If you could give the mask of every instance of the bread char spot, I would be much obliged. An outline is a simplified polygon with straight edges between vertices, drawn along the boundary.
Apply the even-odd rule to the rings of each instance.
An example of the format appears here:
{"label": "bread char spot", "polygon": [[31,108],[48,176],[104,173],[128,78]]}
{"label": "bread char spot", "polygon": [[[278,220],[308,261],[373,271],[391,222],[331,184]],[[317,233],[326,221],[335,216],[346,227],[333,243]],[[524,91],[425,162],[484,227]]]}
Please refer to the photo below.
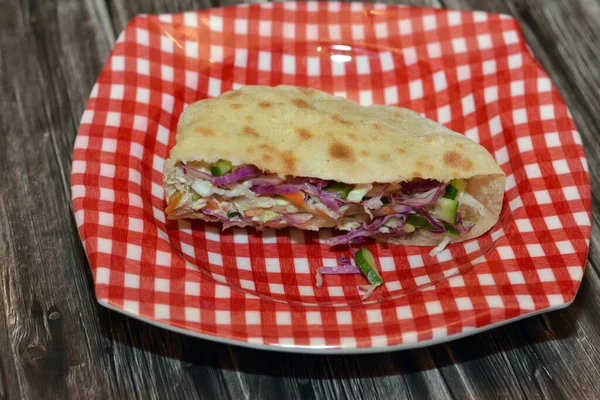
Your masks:
{"label": "bread char spot", "polygon": [[340,123],[346,125],[352,125],[352,122],[345,119],[341,116],[337,114],[333,114],[331,117],[331,118]]}
{"label": "bread char spot", "polygon": [[350,133],[347,135],[351,138],[350,139],[354,140],[358,140],[358,138],[354,133]]}
{"label": "bread char spot", "polygon": [[269,162],[267,161],[271,161],[272,160],[272,156],[268,154],[264,154],[263,156],[263,160]]}
{"label": "bread char spot", "polygon": [[416,164],[417,167],[422,171],[434,172],[435,169],[433,165],[419,161],[417,161]]}
{"label": "bread char spot", "polygon": [[280,153],[280,156],[284,166],[287,174],[293,174],[295,170],[296,166],[296,159],[294,153],[291,151],[285,151]]}
{"label": "bread char spot", "polygon": [[235,98],[240,96],[241,94],[241,92],[237,91],[233,91],[231,92],[226,96],[229,98]]}
{"label": "bread char spot", "polygon": [[254,120],[253,116],[252,115],[248,115],[244,118],[249,122],[250,122]]}
{"label": "bread char spot", "polygon": [[312,135],[308,130],[303,128],[298,128],[300,129],[296,129],[296,133],[303,139],[306,140],[311,138],[312,136]]}
{"label": "bread char spot", "polygon": [[380,157],[383,161],[388,161],[391,157],[392,156],[388,153],[382,153],[381,152]]}
{"label": "bread char spot", "polygon": [[265,143],[258,145],[258,147],[262,150],[268,151],[271,152],[276,152],[277,150],[272,146],[268,144],[263,144]]}
{"label": "bread char spot", "polygon": [[235,109],[239,109],[243,107],[243,105],[238,103],[232,103],[231,105],[230,103],[230,108]]}
{"label": "bread char spot", "polygon": [[255,149],[251,146],[250,146],[246,148],[246,152],[249,154],[250,154],[254,153]]}
{"label": "bread char spot", "polygon": [[260,137],[259,133],[253,128],[249,126],[245,125],[243,128],[244,133],[248,135],[256,137]]}
{"label": "bread char spot", "polygon": [[311,104],[305,100],[300,98],[296,98],[292,100],[292,102],[296,107],[301,108],[313,108]]}
{"label": "bread char spot", "polygon": [[382,126],[380,125],[381,124],[375,123],[372,125],[374,129],[380,133],[382,133]]}
{"label": "bread char spot", "polygon": [[364,149],[360,151],[360,154],[363,156],[368,156],[370,154],[366,149],[365,151]]}
{"label": "bread char spot", "polygon": [[432,136],[426,136],[423,138],[424,142],[429,143],[431,143],[436,139]]}
{"label": "bread char spot", "polygon": [[333,142],[329,147],[329,152],[332,157],[336,159],[347,161],[354,161],[354,155],[351,148],[345,144],[337,142]]}
{"label": "bread char spot", "polygon": [[195,131],[197,133],[204,136],[212,136],[214,135],[214,131],[210,129],[200,128],[196,128]]}
{"label": "bread char spot", "polygon": [[470,160],[464,157],[459,153],[455,151],[446,151],[443,158],[445,165],[451,168],[461,169],[465,170],[469,170],[473,169],[473,162]]}
{"label": "bread char spot", "polygon": [[273,105],[272,103],[268,102],[260,102],[259,105],[259,107],[267,109],[267,108],[271,108]]}
{"label": "bread char spot", "polygon": [[404,148],[397,147],[394,151],[399,154],[406,154],[406,150],[402,149]]}

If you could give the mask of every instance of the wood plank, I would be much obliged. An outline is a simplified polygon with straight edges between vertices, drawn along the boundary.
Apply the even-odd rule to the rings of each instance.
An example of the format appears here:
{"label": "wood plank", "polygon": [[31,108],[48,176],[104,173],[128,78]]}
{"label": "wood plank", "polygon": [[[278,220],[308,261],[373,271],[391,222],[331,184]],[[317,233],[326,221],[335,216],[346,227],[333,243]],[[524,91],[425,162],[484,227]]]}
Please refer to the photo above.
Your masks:
{"label": "wood plank", "polygon": [[[69,216],[70,211],[64,186],[60,179],[61,172],[56,157],[43,95],[44,82],[35,57],[36,44],[31,36],[13,36],[10,40],[2,41],[1,68],[2,95],[13,100],[1,102],[0,125],[6,134],[0,135],[0,168],[3,172],[2,193],[7,194],[0,197],[0,208],[3,222],[0,226],[0,247],[4,256],[0,276],[2,282],[0,316],[5,323],[6,335],[0,336],[2,352],[1,364],[8,398],[37,398],[92,393],[107,395],[107,386],[101,387],[103,368],[81,368],[82,364],[91,362],[93,357],[88,348],[76,344],[87,342],[86,334],[79,326],[80,319],[93,326],[94,318],[78,305],[92,303],[87,267]],[[80,383],[88,381],[86,385],[69,387],[69,381]],[[39,215],[39,210],[43,207],[45,215]],[[23,52],[24,47],[35,51]]]}
{"label": "wood plank", "polygon": [[[72,145],[80,116],[92,85],[108,53],[112,39],[105,37],[93,9],[83,7],[76,1],[32,3],[32,9],[22,8],[15,0],[8,8],[15,11],[14,21],[31,21],[32,26],[13,24],[17,29],[2,37],[0,78],[5,98],[12,99],[1,103],[0,125],[7,134],[0,137],[0,167],[5,175],[0,202],[3,223],[0,227],[0,246],[5,256],[0,274],[3,284],[0,294],[3,304],[0,316],[6,323],[6,335],[0,336],[0,347],[7,356],[2,358],[3,392],[10,398],[76,397],[85,398],[130,395],[151,393],[158,398],[162,391],[180,399],[192,385],[189,376],[181,373],[181,363],[169,355],[158,357],[146,349],[160,347],[164,341],[151,342],[141,349],[132,345],[125,317],[117,316],[121,324],[111,324],[110,313],[95,306],[89,271],[71,216],[68,181]],[[171,333],[168,342],[180,345],[166,347],[176,354],[181,354],[181,341],[173,340]],[[146,326],[139,323],[136,332],[147,332]],[[100,331],[97,324],[99,317],[101,327],[111,326],[110,330]],[[162,330],[153,340],[165,338]],[[147,337],[135,341],[144,345]],[[113,340],[124,339],[125,345]]]}

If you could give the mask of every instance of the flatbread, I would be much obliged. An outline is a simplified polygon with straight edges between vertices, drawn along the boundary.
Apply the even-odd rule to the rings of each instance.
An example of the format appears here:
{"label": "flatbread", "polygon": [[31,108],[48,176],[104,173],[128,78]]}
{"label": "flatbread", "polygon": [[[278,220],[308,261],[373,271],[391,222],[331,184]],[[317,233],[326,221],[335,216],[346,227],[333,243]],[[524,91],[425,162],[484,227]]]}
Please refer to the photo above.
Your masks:
{"label": "flatbread", "polygon": [[[469,139],[407,109],[381,105],[363,107],[353,102],[312,89],[281,85],[276,87],[248,86],[224,94],[215,98],[198,101],[185,109],[179,120],[175,146],[165,164],[165,178],[174,174],[173,169],[177,162],[203,161],[212,163],[224,158],[234,165],[252,164],[266,172],[294,176],[311,177],[351,184],[403,182],[417,178],[424,178],[447,182],[453,179],[470,179],[466,191],[485,205],[485,215],[468,215],[476,224],[469,234],[452,239],[460,242],[481,235],[492,227],[498,219],[502,203],[504,186],[504,173],[486,149]],[[389,239],[390,242],[416,245],[430,245],[439,243],[440,235],[420,231],[406,239]],[[212,220],[200,214],[191,217]],[[381,235],[378,240],[384,240],[385,235]]]}
{"label": "flatbread", "polygon": [[211,162],[226,158],[235,165],[252,164],[265,171],[287,175],[313,177],[351,184],[378,182],[382,183],[404,181],[416,178],[429,178],[445,182],[458,178],[469,178],[476,175],[503,175],[502,171],[485,148],[469,139],[407,109],[378,105],[363,107],[353,102],[315,90],[282,85],[277,87],[247,86],[212,99],[199,101],[186,108],[179,121],[175,147],[171,150],[171,159],[178,161],[201,160]]}

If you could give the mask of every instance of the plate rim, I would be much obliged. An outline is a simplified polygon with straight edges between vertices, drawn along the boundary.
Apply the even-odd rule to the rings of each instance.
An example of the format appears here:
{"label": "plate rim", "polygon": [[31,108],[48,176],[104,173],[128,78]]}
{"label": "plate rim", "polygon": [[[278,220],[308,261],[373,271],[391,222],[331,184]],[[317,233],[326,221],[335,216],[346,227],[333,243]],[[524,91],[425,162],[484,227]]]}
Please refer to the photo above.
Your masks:
{"label": "plate rim", "polygon": [[570,306],[576,298],[578,290],[569,301],[561,304],[523,314],[504,320],[479,327],[470,327],[458,333],[446,335],[418,342],[402,343],[394,345],[363,347],[319,347],[312,345],[305,346],[301,345],[286,346],[273,343],[265,344],[239,340],[182,328],[153,319],[131,312],[124,308],[117,307],[104,300],[97,298],[97,303],[106,308],[145,323],[173,332],[198,339],[234,346],[264,351],[302,354],[325,355],[349,355],[372,354],[416,349],[450,342],[494,329],[516,322],[553,311],[561,310]]}

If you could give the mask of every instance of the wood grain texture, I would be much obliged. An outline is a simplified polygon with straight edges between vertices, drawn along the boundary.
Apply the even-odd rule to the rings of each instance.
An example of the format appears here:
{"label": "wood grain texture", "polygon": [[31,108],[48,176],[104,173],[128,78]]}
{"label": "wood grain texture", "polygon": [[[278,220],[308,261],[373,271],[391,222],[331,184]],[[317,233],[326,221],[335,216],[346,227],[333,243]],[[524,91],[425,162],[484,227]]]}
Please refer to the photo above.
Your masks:
{"label": "wood grain texture", "polygon": [[[451,343],[417,350],[376,355],[331,357],[270,353],[211,343],[162,330],[96,306],[89,269],[71,215],[68,179],[71,153],[78,123],[92,86],[118,34],[135,14],[173,12],[237,3],[229,0],[91,0],[31,1],[4,0],[0,14],[0,171],[0,366],[0,399],[24,398],[257,399],[288,398],[292,399],[481,398],[600,398],[600,349],[600,252],[598,230],[598,197],[593,195],[594,225],[588,268],[577,299],[571,307]],[[592,193],[598,193],[600,177],[594,170],[600,166],[600,110],[597,99],[600,92],[600,2],[596,0],[414,0],[401,3],[502,12],[517,16],[533,52],[550,74],[569,105],[583,137],[591,169]]]}

